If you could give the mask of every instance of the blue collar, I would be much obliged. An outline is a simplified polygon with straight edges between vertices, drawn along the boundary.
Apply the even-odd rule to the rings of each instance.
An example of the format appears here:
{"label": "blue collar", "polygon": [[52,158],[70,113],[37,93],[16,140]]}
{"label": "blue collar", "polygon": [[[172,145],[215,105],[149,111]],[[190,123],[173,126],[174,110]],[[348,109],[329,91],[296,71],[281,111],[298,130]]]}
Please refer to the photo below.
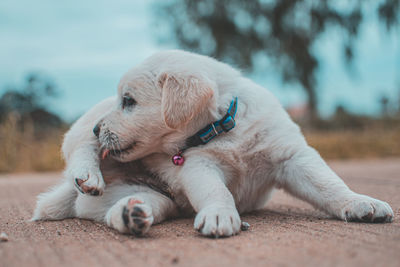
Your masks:
{"label": "blue collar", "polygon": [[181,151],[183,151],[191,147],[195,147],[195,146],[207,144],[209,142],[214,138],[219,135],[225,132],[228,132],[235,127],[235,117],[237,109],[237,102],[238,100],[236,96],[231,102],[229,108],[223,118],[208,125],[186,140],[186,147]]}
{"label": "blue collar", "polygon": [[182,154],[188,148],[206,144],[216,137],[224,132],[228,132],[235,127],[235,121],[234,119],[236,114],[237,108],[237,96],[231,102],[230,106],[227,112],[223,118],[208,125],[199,131],[194,135],[188,138],[186,141],[185,147],[181,149],[178,153],[173,156],[172,159],[173,164],[179,166],[183,165],[185,160]]}

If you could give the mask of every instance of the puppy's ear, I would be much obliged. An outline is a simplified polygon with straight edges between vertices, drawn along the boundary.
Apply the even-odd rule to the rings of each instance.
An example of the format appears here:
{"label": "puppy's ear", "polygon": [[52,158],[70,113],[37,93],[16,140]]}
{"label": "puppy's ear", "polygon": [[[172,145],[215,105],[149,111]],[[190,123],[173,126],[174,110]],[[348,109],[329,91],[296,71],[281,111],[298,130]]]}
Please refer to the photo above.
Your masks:
{"label": "puppy's ear", "polygon": [[214,94],[211,83],[203,79],[192,76],[179,75],[167,73],[164,73],[159,76],[158,83],[162,90],[162,111],[166,125],[172,129],[176,129],[180,126],[185,124],[191,120],[194,116],[205,109],[210,103],[210,101]]}

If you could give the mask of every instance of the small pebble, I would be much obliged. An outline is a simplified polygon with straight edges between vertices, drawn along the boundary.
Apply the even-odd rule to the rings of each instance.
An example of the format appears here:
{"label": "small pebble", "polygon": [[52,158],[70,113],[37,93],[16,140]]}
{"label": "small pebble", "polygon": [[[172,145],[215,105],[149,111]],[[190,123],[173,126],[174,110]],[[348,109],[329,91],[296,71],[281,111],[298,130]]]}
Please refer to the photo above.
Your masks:
{"label": "small pebble", "polygon": [[179,263],[179,258],[178,257],[174,257],[171,262],[172,264],[176,264]]}
{"label": "small pebble", "polygon": [[58,230],[57,229],[57,233],[60,237],[61,236],[61,232]]}
{"label": "small pebble", "polygon": [[242,231],[246,231],[250,228],[250,224],[246,222],[242,222],[241,225],[241,229]]}
{"label": "small pebble", "polygon": [[8,235],[6,233],[2,232],[0,235],[0,242],[6,242],[10,239],[8,239]]}

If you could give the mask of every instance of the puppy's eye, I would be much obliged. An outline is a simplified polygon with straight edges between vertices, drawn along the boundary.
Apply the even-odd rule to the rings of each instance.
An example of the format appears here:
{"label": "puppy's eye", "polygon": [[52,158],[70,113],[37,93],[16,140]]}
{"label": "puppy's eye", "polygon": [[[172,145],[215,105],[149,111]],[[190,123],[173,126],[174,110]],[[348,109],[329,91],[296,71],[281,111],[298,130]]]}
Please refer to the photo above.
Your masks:
{"label": "puppy's eye", "polygon": [[123,96],[122,106],[123,110],[125,108],[133,107],[132,106],[136,104],[136,100],[131,97],[127,95],[125,96]]}

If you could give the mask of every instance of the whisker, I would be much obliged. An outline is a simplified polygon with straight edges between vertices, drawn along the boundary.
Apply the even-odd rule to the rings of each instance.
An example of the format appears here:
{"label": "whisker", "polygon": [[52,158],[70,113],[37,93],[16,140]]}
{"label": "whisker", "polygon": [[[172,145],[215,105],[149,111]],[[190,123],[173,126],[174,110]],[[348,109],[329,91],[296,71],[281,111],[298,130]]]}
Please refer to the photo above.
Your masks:
{"label": "whisker", "polygon": [[100,142],[100,146],[101,150],[105,149],[109,149],[114,157],[117,157],[121,159],[124,157],[122,155],[124,151],[130,147],[131,145],[129,147],[123,148],[122,147],[123,144],[127,143],[125,139],[110,131],[108,131],[103,134],[99,140]]}

